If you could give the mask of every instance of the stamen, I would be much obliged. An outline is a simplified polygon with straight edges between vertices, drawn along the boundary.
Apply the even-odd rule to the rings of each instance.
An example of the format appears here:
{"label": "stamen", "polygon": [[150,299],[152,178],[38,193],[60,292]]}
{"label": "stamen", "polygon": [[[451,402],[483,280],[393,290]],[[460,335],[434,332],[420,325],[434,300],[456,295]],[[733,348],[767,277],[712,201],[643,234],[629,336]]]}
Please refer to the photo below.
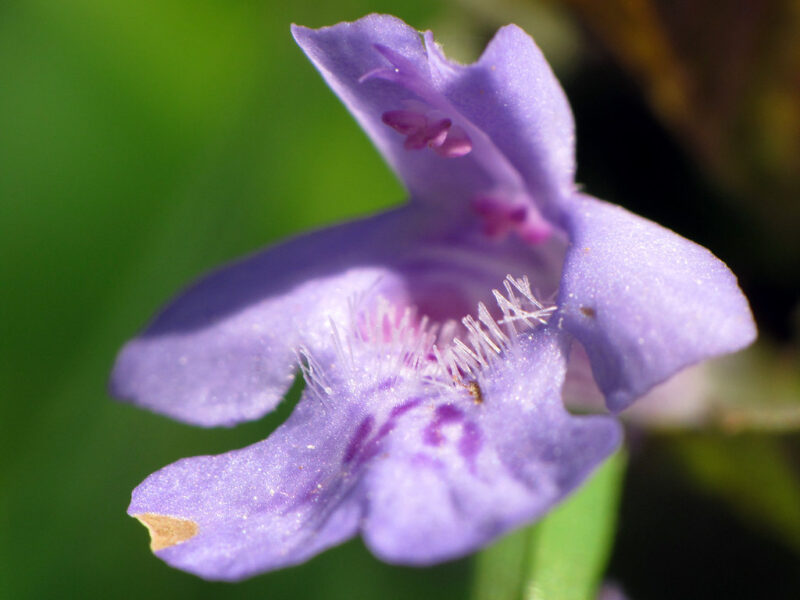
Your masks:
{"label": "stamen", "polygon": [[454,124],[447,133],[441,144],[433,146],[433,150],[439,155],[445,158],[455,158],[464,156],[468,154],[472,151],[472,142],[464,129]]}
{"label": "stamen", "polygon": [[476,195],[472,201],[472,209],[483,218],[483,231],[488,237],[502,239],[510,233],[515,233],[522,239],[531,244],[538,244],[548,240],[554,228],[544,219],[536,208],[532,200],[525,193],[514,193],[510,194],[499,192]]}
{"label": "stamen", "polygon": [[396,79],[399,74],[399,69],[395,68],[380,67],[371,70],[359,77],[358,82],[363,83],[371,79],[377,78],[379,79],[392,80]]}
{"label": "stamen", "polygon": [[382,118],[383,123],[391,127],[403,135],[411,135],[418,131],[426,127],[426,119],[424,115],[414,111],[408,110],[394,110],[383,113]]}
{"label": "stamen", "polygon": [[419,150],[430,147],[439,155],[445,158],[456,158],[471,153],[473,146],[472,141],[463,127],[454,126],[451,119],[427,103],[431,94],[430,88],[420,76],[414,64],[405,57],[385,46],[376,43],[373,47],[390,63],[392,67],[379,67],[368,72],[359,78],[360,83],[376,78],[400,84],[426,102],[415,100],[407,102],[411,109],[399,109],[387,111],[382,114],[382,121],[406,137],[404,144],[405,150]]}
{"label": "stamen", "polygon": [[445,158],[456,158],[468,154],[472,149],[472,143],[464,129],[452,123],[451,119],[437,115],[437,111],[418,101],[409,101],[407,109],[390,110],[382,114],[382,122],[405,137],[404,146],[405,150],[420,150],[426,147],[432,148],[437,154]]}
{"label": "stamen", "polygon": [[435,121],[425,118],[425,126],[408,135],[404,143],[405,150],[417,150],[425,148],[427,146],[433,148],[440,146],[444,143],[452,124],[449,119],[440,119]]}
{"label": "stamen", "polygon": [[[381,79],[401,86],[416,99],[403,102],[409,107],[413,104],[418,106],[409,109],[425,116],[428,124],[447,118],[452,122],[444,138],[422,135],[425,127],[419,126],[414,132],[400,131],[402,135],[408,136],[417,132],[420,140],[427,137],[425,144],[415,140],[407,142],[406,149],[422,149],[427,145],[442,158],[457,158],[470,154],[474,155],[476,166],[485,172],[488,177],[499,184],[509,185],[515,189],[525,189],[525,182],[520,173],[492,141],[487,134],[468,120],[434,85],[425,67],[414,62],[396,51],[379,44],[373,44],[374,49],[390,64],[375,68],[359,78],[360,84],[372,79]],[[521,234],[531,241],[539,241],[542,228],[526,227],[521,229]],[[393,120],[392,114],[397,111],[387,111],[390,115],[384,118],[384,122]]]}

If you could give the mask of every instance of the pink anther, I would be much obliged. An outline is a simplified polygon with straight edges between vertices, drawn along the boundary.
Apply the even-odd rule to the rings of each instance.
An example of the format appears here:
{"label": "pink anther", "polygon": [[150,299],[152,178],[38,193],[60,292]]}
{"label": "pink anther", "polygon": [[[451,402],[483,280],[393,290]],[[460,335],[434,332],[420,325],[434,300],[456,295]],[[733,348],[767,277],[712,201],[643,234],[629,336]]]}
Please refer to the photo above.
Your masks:
{"label": "pink anther", "polygon": [[424,129],[426,125],[426,119],[424,115],[415,111],[407,110],[391,110],[383,113],[382,118],[383,123],[391,127],[403,135],[410,135],[421,129]]}
{"label": "pink anther", "polygon": [[408,150],[418,150],[427,147],[436,148],[442,145],[447,137],[450,128],[452,124],[449,119],[441,119],[434,121],[427,119],[425,126],[408,135],[404,143],[404,147]]}
{"label": "pink anther", "polygon": [[547,240],[552,232],[552,226],[541,216],[536,208],[529,201],[511,200],[503,194],[482,194],[475,197],[472,202],[472,209],[483,218],[483,231],[488,237],[502,239],[510,233],[515,233],[523,240],[531,244],[537,244]]}
{"label": "pink anther", "polygon": [[432,148],[438,155],[447,158],[454,158],[466,155],[472,150],[472,144],[468,135],[460,126],[454,125],[450,119],[437,116],[422,108],[410,110],[405,109],[388,111],[382,114],[382,121],[399,133],[406,136],[403,147],[407,150],[420,150],[426,147]]}
{"label": "pink anther", "polygon": [[454,125],[447,131],[446,137],[441,144],[433,146],[433,149],[437,154],[446,158],[455,158],[463,156],[470,153],[472,149],[472,143],[467,133],[460,126]]}

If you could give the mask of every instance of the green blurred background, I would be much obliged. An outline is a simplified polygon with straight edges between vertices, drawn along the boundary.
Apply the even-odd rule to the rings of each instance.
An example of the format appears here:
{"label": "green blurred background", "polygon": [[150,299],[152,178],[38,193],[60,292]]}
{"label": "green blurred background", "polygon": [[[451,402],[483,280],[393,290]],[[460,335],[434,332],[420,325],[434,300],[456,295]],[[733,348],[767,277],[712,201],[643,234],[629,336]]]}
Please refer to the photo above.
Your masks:
{"label": "green blurred background", "polygon": [[[654,66],[619,59],[637,56],[620,33],[603,29],[607,22],[578,3],[403,0],[274,3],[254,0],[4,0],[0,5],[0,483],[0,598],[252,598],[463,598],[469,593],[470,563],[466,560],[430,569],[399,569],[376,562],[356,540],[307,564],[235,585],[208,583],[165,566],[148,552],[146,530],[124,514],[131,490],[149,473],[183,456],[221,452],[260,440],[286,416],[287,407],[262,421],[229,430],[191,428],[110,400],[104,387],[116,350],[175,292],[206,269],[288,235],[401,203],[402,188],[290,38],[289,23],[323,26],[376,11],[396,14],[419,29],[432,28],[451,55],[473,59],[498,24],[514,20],[533,33],[554,65],[573,102],[579,127],[580,178],[592,192],[629,206],[709,245],[740,274],[774,349],[794,348],[796,235],[764,235],[776,213],[789,231],[797,210],[784,200],[795,192],[794,163],[770,145],[755,159],[708,160],[708,138],[727,148],[719,130],[694,141],[690,107],[663,101],[665,92],[651,82]],[[693,597],[664,595],[646,581],[665,577],[659,566],[627,560],[665,534],[651,523],[673,519],[690,530],[695,519],[709,526],[711,539],[743,539],[742,564],[769,563],[765,576],[790,582],[771,598],[800,590],[792,571],[798,551],[758,525],[741,530],[741,515],[772,510],[759,504],[747,514],[713,499],[733,486],[706,476],[705,492],[696,497],[668,478],[651,482],[646,467],[679,471],[662,449],[675,443],[634,434],[646,459],[634,459],[625,501],[620,546],[612,562],[612,575],[643,597]],[[693,438],[679,447],[698,473],[714,463],[714,440]],[[683,572],[687,589],[703,578],[704,555],[697,555]],[[735,117],[737,140],[757,130],[747,105]],[[668,559],[687,540],[668,538],[651,562]],[[663,497],[691,509],[652,513],[652,503]],[[796,438],[787,437],[778,451],[796,466]],[[774,128],[781,132],[796,116],[779,95],[785,116]],[[774,529],[799,520],[788,499],[787,515]],[[775,201],[750,201],[766,185]],[[797,481],[788,474],[789,497],[795,499]],[[761,438],[738,438],[736,443],[763,445]],[[741,163],[754,166],[752,177],[741,173]],[[774,154],[788,164],[768,162]]]}

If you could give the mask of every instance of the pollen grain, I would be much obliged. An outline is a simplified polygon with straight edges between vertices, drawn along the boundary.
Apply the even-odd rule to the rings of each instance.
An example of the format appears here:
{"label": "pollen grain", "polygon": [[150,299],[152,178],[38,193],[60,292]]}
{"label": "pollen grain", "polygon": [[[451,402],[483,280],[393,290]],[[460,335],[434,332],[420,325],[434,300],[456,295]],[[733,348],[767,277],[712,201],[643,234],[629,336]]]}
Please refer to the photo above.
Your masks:
{"label": "pollen grain", "polygon": [[482,404],[484,400],[482,391],[480,386],[477,381],[473,380],[464,385],[472,397],[475,404]]}

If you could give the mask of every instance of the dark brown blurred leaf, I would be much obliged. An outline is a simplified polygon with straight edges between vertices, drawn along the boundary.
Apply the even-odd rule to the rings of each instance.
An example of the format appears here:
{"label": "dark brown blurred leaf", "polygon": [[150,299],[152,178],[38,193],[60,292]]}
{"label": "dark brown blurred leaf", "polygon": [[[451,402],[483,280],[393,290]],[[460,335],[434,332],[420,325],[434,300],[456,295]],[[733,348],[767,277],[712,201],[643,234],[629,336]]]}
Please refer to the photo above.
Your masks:
{"label": "dark brown blurred leaf", "polygon": [[766,267],[784,275],[793,273],[800,259],[800,121],[800,3],[795,0],[733,0],[726,2],[700,2],[689,0],[561,0],[611,53],[616,61],[638,82],[655,113],[675,133],[712,177],[730,191],[730,196],[746,203],[738,207],[755,216],[754,227],[761,229],[762,246],[758,250]]}

